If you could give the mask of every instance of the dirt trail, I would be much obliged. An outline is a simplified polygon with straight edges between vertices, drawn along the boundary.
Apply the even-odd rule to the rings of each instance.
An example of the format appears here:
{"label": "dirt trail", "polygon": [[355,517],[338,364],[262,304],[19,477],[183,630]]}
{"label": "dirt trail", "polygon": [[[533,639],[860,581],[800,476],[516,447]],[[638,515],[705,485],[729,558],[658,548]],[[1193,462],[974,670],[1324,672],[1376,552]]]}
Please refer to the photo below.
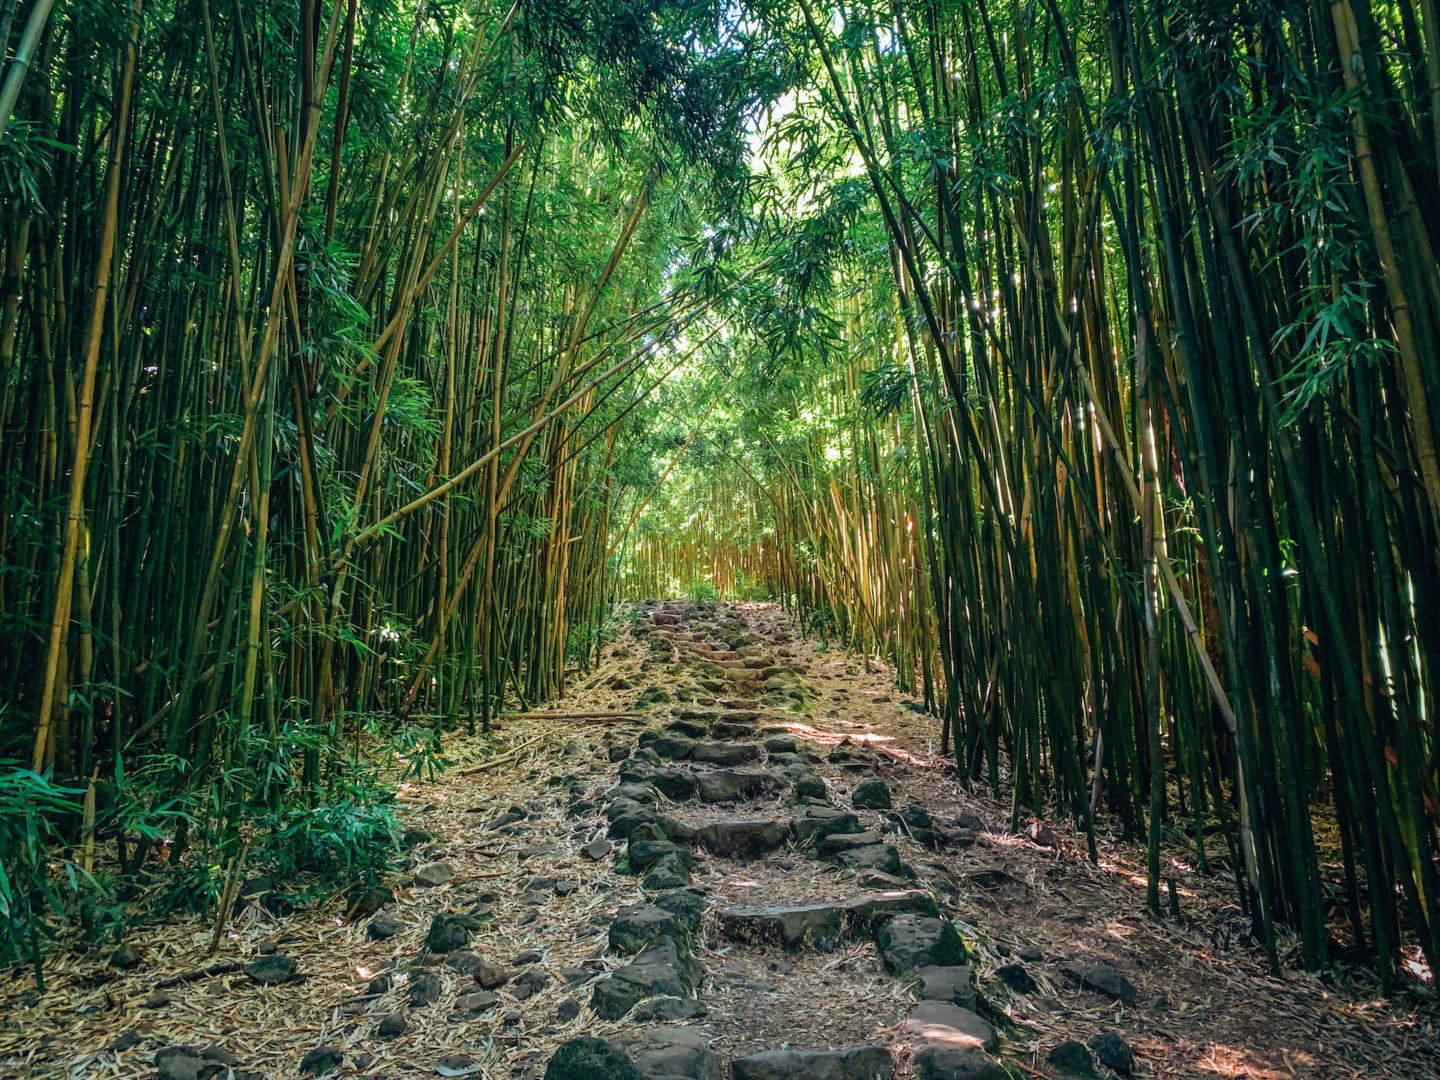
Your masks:
{"label": "dirt trail", "polygon": [[644,605],[596,672],[553,713],[637,712],[640,718],[522,719],[507,721],[508,759],[457,765],[434,782],[401,787],[414,844],[405,870],[369,903],[379,913],[346,917],[355,897],[273,916],[262,893],[245,906],[217,956],[206,954],[211,929],[195,919],[132,932],[140,965],[117,972],[102,952],[56,957],[42,997],[20,976],[0,980],[0,1076],[160,1077],[473,1076],[561,1080],[874,1080],[913,1074],[925,1080],[1125,1075],[1165,1077],[1436,1077],[1434,1012],[1417,1013],[1356,988],[1299,975],[1273,980],[1253,951],[1236,946],[1243,925],[1220,880],[1198,876],[1173,859],[1182,915],[1161,925],[1144,916],[1143,852],[1105,839],[1097,866],[1061,825],[1036,827],[1034,840],[1009,834],[1008,808],[962,791],[932,742],[936,724],[853,659],[800,640],[777,606]]}

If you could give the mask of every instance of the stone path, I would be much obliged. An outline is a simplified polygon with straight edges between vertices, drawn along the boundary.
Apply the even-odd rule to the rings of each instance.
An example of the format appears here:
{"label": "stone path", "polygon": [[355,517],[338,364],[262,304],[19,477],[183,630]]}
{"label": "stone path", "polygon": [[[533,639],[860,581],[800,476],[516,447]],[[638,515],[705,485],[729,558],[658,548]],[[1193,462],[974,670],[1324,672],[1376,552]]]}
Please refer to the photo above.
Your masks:
{"label": "stone path", "polygon": [[[18,975],[0,979],[0,1076],[140,1079],[463,1076],[511,1080],[997,1080],[1002,1077],[1435,1076],[1424,1018],[1268,978],[1245,949],[1227,948],[1216,935],[1227,917],[1219,900],[1208,924],[1150,924],[1126,846],[1108,843],[1098,867],[1047,825],[1013,837],[1004,807],[959,792],[925,741],[936,723],[891,700],[887,682],[835,652],[818,661],[773,605],[641,604],[602,665],[559,709],[638,712],[641,719],[509,722],[489,756],[399,791],[411,823],[400,873],[325,901],[307,902],[298,883],[252,879],[219,954],[209,956],[210,925],[180,919],[133,930],[120,950],[56,955],[40,996]],[[1399,1038],[1373,1041],[1382,1024]]]}
{"label": "stone path", "polygon": [[[1010,1074],[990,1054],[999,1043],[994,1013],[974,977],[966,945],[932,891],[912,886],[916,876],[893,841],[900,832],[933,849],[973,842],[973,833],[941,828],[918,802],[897,808],[874,754],[855,744],[825,749],[786,730],[813,694],[803,673],[741,619],[669,602],[640,617],[633,631],[654,655],[675,646],[696,665],[694,679],[680,682],[675,695],[693,704],[616,751],[617,783],[602,795],[610,840],[625,842],[615,861],[640,878],[645,902],[621,908],[607,930],[609,948],[630,961],[594,986],[589,1007],[602,1020],[621,1020],[632,1013],[689,1026],[660,1024],[613,1043],[585,1034],[563,1044],[546,1065],[545,1080],[717,1080],[727,1072],[736,1080],[887,1080],[901,1068],[924,1080],[998,1080]],[[876,1031],[892,1029],[883,1043],[815,1044],[804,1024],[771,1047],[724,1058],[714,1049],[719,1026],[764,1031],[758,999],[783,998],[774,983],[727,966],[703,980],[694,959],[701,943],[728,959],[763,949],[772,972],[823,969],[815,960],[868,942],[895,984],[893,997],[859,1003]],[[748,861],[809,859],[834,867],[831,901],[792,904],[756,889],[745,904],[726,903],[693,886],[693,868],[704,857],[718,874],[743,873]],[[1089,1048],[1077,1043],[1063,1051],[1074,1075],[1097,1075],[1096,1050],[1129,1072],[1129,1048],[1117,1037]],[[820,762],[859,775],[842,801],[816,767]],[[809,981],[790,1008],[812,1011],[828,990]],[[721,982],[748,992],[750,1003],[727,994],[716,1018],[710,1007]],[[847,1028],[868,1018],[849,1014]]]}

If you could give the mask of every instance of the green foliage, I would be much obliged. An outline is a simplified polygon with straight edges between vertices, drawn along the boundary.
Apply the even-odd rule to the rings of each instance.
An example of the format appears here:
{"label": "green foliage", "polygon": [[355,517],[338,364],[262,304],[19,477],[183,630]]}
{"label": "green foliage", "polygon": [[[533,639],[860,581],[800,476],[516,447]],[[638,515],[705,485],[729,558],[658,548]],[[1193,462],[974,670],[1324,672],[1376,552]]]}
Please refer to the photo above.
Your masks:
{"label": "green foliage", "polygon": [[[0,762],[0,964],[31,961],[38,977],[42,939],[55,936],[57,921],[64,919],[85,879],[77,866],[61,855],[62,835],[83,811],[83,789],[65,787],[8,759]],[[57,879],[55,871],[60,870],[64,876]]]}

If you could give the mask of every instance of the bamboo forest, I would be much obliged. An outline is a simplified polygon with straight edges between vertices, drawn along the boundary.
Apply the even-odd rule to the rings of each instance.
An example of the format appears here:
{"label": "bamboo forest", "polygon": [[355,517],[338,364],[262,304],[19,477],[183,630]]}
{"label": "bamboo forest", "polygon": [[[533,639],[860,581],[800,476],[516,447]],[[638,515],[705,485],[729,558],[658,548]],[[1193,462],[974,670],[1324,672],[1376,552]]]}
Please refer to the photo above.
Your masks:
{"label": "bamboo forest", "polygon": [[999,1080],[1032,1077],[1440,1078],[1440,257],[1440,2],[1423,0],[0,0],[0,1076],[80,1079],[451,1076],[552,1080]]}

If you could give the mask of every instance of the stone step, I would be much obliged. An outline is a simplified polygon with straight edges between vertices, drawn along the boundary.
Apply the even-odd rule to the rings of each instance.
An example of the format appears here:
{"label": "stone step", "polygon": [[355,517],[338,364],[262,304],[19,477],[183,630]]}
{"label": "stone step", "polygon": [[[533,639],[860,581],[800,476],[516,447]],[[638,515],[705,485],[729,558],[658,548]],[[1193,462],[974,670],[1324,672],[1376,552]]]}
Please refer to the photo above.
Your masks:
{"label": "stone step", "polygon": [[890,1050],[879,1046],[866,1046],[837,1050],[770,1050],[737,1059],[731,1065],[733,1080],[889,1080],[894,1074],[894,1063]]}
{"label": "stone step", "polygon": [[741,859],[753,858],[775,850],[787,843],[793,833],[792,822],[780,819],[740,820],[716,822],[700,827],[697,831],[697,840],[706,851],[718,856]]}
{"label": "stone step", "polygon": [[803,948],[822,940],[838,941],[845,936],[873,933],[875,927],[902,915],[930,919],[939,913],[932,895],[922,889],[863,894],[841,903],[786,906],[743,906],[721,910],[718,914],[719,929],[727,940],[738,943],[777,944],[788,949]]}

